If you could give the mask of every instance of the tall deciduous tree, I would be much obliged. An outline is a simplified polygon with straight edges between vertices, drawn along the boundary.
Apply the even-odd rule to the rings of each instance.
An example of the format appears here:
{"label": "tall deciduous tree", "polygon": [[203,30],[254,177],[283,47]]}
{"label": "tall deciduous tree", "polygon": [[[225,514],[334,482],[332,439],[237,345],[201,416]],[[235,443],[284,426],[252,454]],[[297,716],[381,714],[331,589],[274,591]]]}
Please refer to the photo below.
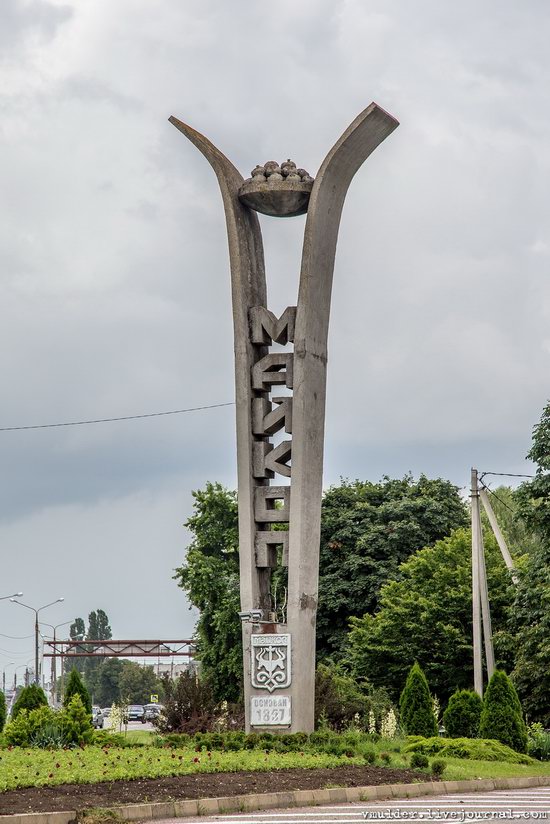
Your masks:
{"label": "tall deciduous tree", "polygon": [[447,536],[456,528],[467,524],[467,512],[455,486],[443,479],[429,479],[422,475],[416,482],[410,475],[400,480],[385,478],[379,483],[363,482],[345,482],[328,490],[323,499],[321,538],[317,643],[318,657],[341,657],[350,617],[373,613],[378,606],[381,588],[388,580],[399,576],[399,565],[413,553]]}
{"label": "tall deciduous tree", "polygon": [[[89,613],[88,620],[88,629],[86,639],[90,641],[97,641],[112,639],[112,632],[106,612],[102,609],[98,609]],[[104,658],[102,657],[89,657],[85,659],[84,670],[84,675],[87,686],[91,693],[95,693],[97,673],[100,665]]]}
{"label": "tall deciduous tree", "polygon": [[[408,670],[416,660],[423,668],[434,692],[444,701],[457,688],[469,688],[473,682],[472,638],[471,538],[469,530],[459,529],[449,537],[417,552],[399,568],[399,580],[390,582],[383,586],[380,595],[380,608],[376,614],[353,619],[345,658],[356,678],[366,678],[375,686],[386,687],[394,699],[398,696]],[[493,537],[485,535],[487,574],[493,623],[496,630],[505,625],[509,606],[513,597],[509,576]]]}
{"label": "tall deciduous tree", "polygon": [[186,593],[190,602],[201,611],[196,629],[197,641],[197,656],[201,662],[203,677],[211,687],[216,700],[237,701],[242,691],[242,652],[241,629],[238,614],[240,607],[239,583],[238,518],[236,494],[217,483],[207,483],[205,490],[194,492],[194,513],[185,524],[194,536],[186,554],[185,563],[176,570],[175,578]]}
{"label": "tall deciduous tree", "polygon": [[516,494],[521,516],[527,524],[540,538],[540,545],[531,552],[526,564],[520,572],[516,596],[511,613],[511,631],[514,638],[515,662],[512,678],[518,689],[526,713],[530,721],[539,721],[550,727],[550,403],[543,410],[540,422],[534,427],[532,447],[527,457],[537,464],[536,476],[533,480],[521,485]]}

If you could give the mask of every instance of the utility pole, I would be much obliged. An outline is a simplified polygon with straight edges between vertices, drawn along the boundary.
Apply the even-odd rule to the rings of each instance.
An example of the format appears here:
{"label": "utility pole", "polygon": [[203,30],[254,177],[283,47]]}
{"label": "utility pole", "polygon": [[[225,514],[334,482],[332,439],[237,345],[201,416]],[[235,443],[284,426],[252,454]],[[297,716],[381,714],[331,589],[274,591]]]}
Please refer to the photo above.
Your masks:
{"label": "utility pole", "polygon": [[479,492],[481,501],[486,513],[492,529],[498,544],[506,566],[511,573],[512,580],[516,585],[518,582],[518,578],[515,572],[516,567],[510,553],[504,537],[497,520],[488,495],[485,489],[481,488]]}
{"label": "utility pole", "polygon": [[479,576],[482,618],[485,654],[487,673],[487,681],[491,679],[495,668],[492,635],[492,630],[488,592],[484,546],[480,507],[478,502],[478,514],[479,555],[478,559],[479,563]]}
{"label": "utility pole", "polygon": [[473,632],[474,688],[481,698],[483,694],[483,682],[481,640],[481,603],[479,569],[480,539],[479,499],[478,484],[478,474],[476,469],[472,468],[471,473],[471,523],[472,545],[472,612]]}

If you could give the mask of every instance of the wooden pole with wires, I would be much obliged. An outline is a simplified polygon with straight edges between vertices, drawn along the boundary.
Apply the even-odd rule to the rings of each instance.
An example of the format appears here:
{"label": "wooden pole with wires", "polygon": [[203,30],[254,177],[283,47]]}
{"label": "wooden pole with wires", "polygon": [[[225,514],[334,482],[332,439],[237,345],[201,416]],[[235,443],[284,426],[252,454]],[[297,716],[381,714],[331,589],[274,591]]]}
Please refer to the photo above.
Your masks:
{"label": "wooden pole with wires", "polygon": [[479,505],[478,476],[477,470],[472,467],[471,474],[471,523],[472,545],[472,609],[474,676],[474,689],[482,698],[483,692],[483,682],[481,636],[481,603],[479,570],[480,544],[480,528]]}

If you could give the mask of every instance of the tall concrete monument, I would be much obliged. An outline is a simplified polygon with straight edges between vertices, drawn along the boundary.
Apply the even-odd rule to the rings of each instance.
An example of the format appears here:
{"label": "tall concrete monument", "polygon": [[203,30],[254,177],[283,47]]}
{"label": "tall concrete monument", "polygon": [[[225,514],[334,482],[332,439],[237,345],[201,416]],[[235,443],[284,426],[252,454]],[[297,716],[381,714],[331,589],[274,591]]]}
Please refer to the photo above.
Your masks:
{"label": "tall concrete monument", "polygon": [[[246,730],[313,731],[314,719],[315,639],[318,581],[328,331],[333,271],[340,219],[346,193],[354,174],[377,146],[399,125],[396,120],[373,102],[353,121],[327,155],[315,179],[291,161],[279,165],[273,161],[255,168],[247,181],[208,139],[173,116],[170,120],[204,155],[217,175],[225,209],[231,268],[235,360],[241,607],[243,633]],[[262,238],[257,212],[276,217],[289,217],[307,213],[297,306],[288,306],[279,318],[268,309]],[[288,567],[288,592],[282,604],[277,608],[272,591],[273,572],[279,567]]]}

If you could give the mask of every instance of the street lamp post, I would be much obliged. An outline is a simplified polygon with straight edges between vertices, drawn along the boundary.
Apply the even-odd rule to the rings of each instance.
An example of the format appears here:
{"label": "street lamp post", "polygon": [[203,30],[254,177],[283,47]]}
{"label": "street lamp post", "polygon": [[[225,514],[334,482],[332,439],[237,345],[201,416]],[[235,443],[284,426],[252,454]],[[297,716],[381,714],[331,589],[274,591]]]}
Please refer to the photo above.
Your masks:
{"label": "street lamp post", "polygon": [[40,684],[39,673],[39,625],[38,616],[41,611],[59,602],[64,601],[64,597],[60,597],[54,601],[42,606],[38,608],[35,608],[18,601],[12,596],[9,601],[20,605],[34,612],[35,614],[35,669],[34,680],[36,684]]}
{"label": "street lamp post", "polygon": [[9,662],[9,663],[5,665],[3,669],[2,682],[2,689],[5,697],[6,691],[6,668],[10,666],[15,664],[15,662]]}
{"label": "street lamp post", "polygon": [[51,663],[51,674],[52,686],[51,690],[52,694],[52,706],[56,706],[56,687],[57,675],[56,660],[57,662],[56,653],[56,648],[55,644],[56,640],[56,634],[57,628],[74,623],[70,620],[54,625],[43,622],[39,622],[44,626],[50,627],[53,631],[54,652]]}
{"label": "street lamp post", "polygon": [[0,597],[0,600],[10,600],[17,597],[21,597],[23,596],[23,592],[18,592],[11,595],[3,596]]}

